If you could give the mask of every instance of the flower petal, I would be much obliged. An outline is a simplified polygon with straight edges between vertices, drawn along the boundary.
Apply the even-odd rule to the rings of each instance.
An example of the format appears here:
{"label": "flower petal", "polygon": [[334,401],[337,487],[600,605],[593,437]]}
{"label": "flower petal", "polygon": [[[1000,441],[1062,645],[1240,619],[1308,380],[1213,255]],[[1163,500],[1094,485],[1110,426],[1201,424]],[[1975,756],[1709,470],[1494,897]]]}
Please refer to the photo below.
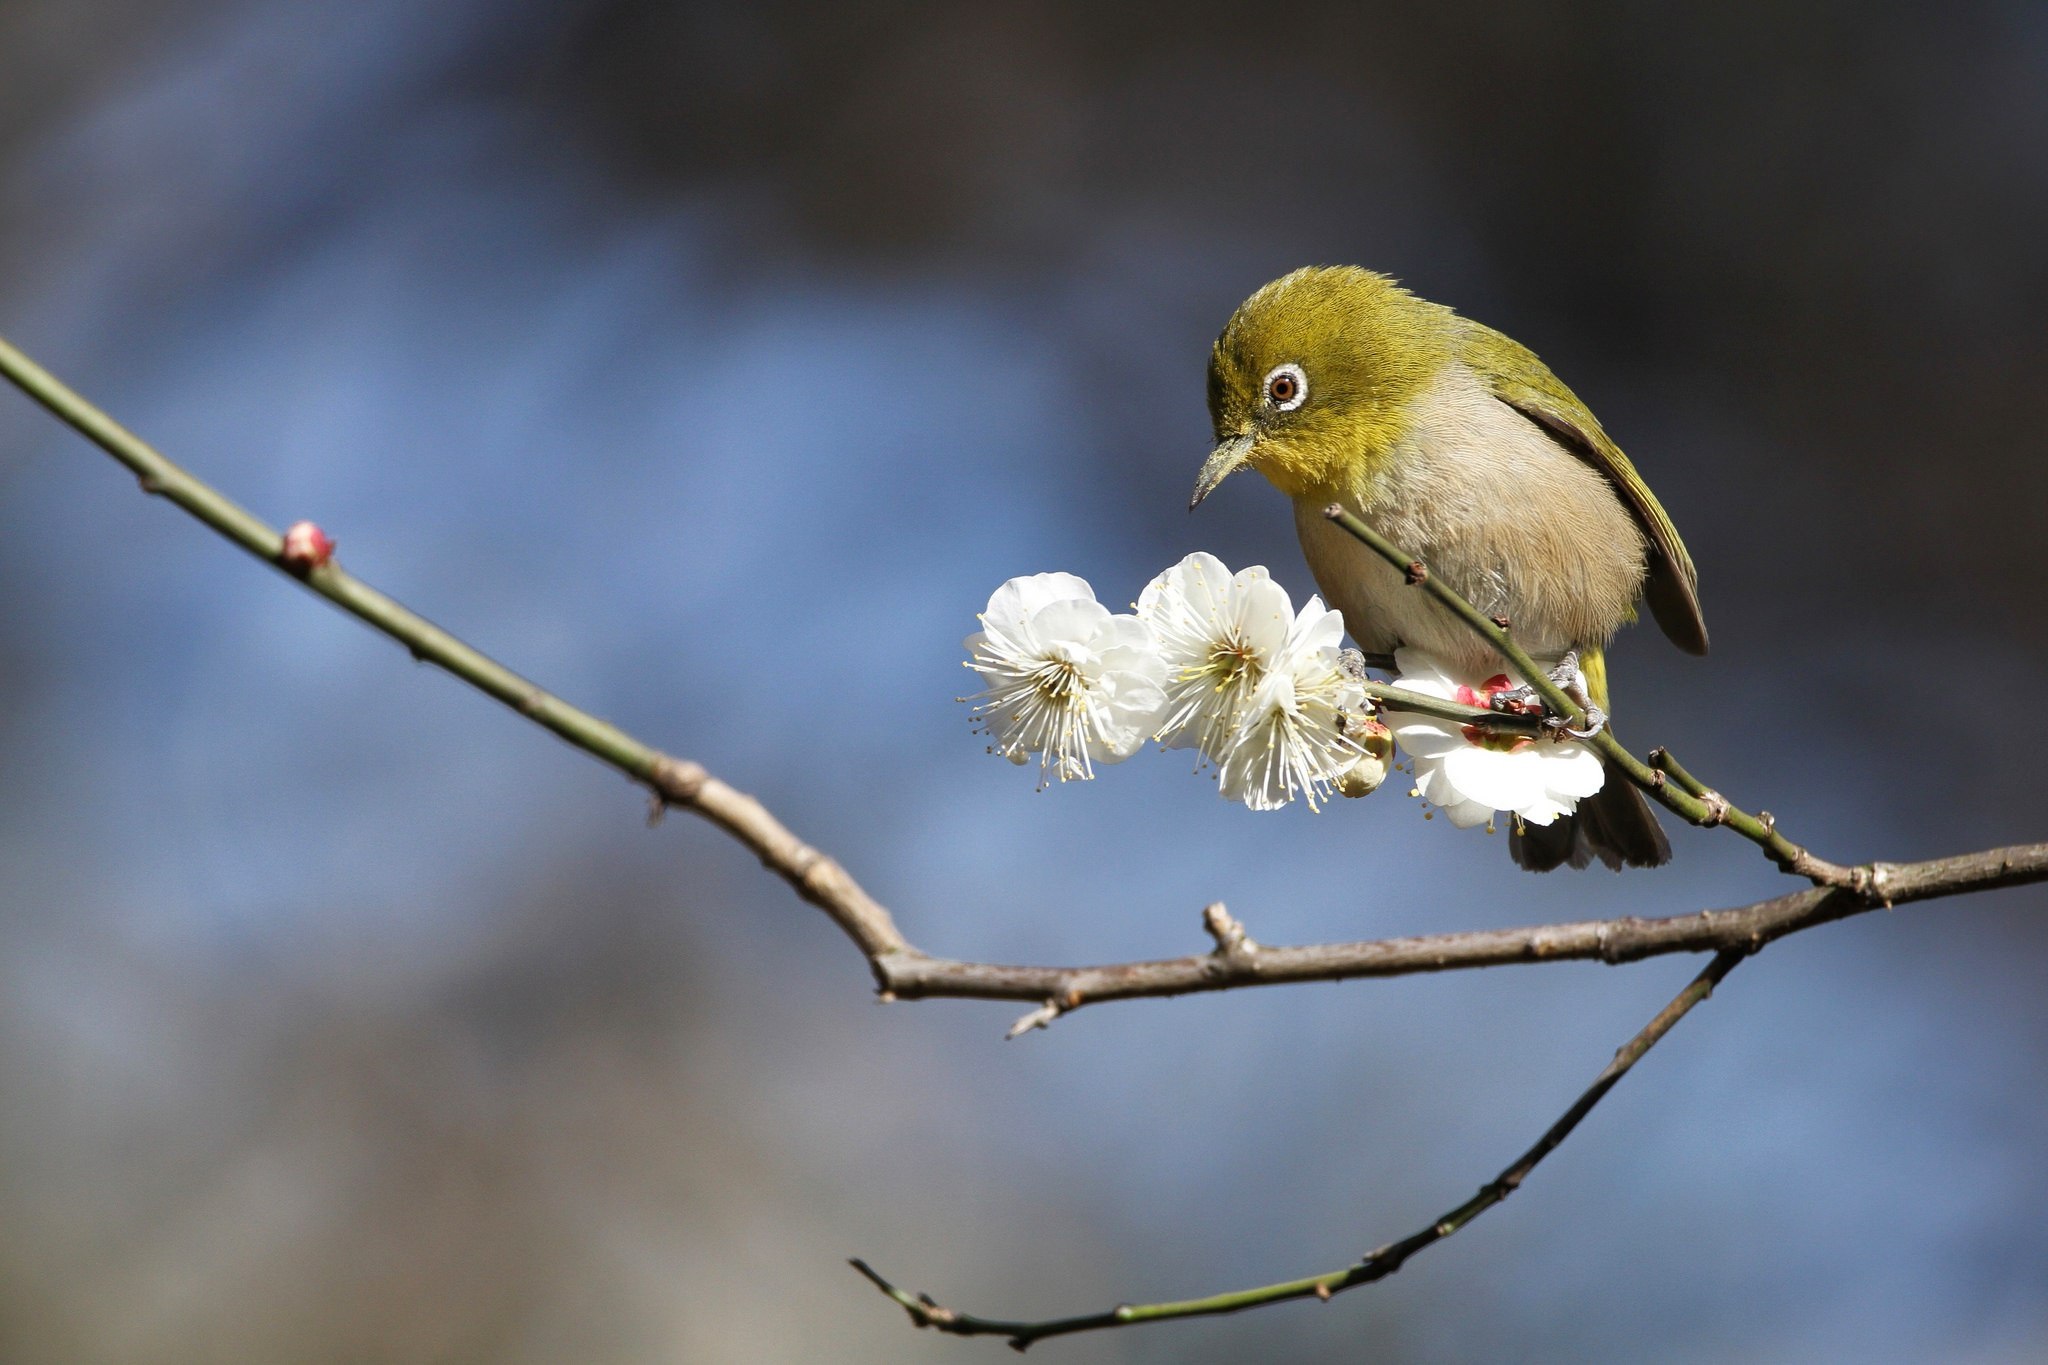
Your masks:
{"label": "flower petal", "polygon": [[1101,620],[1089,642],[1090,648],[1107,659],[1114,655],[1132,660],[1126,666],[1137,666],[1137,660],[1141,658],[1156,664],[1160,677],[1164,676],[1165,666],[1151,628],[1139,617],[1121,613]]}
{"label": "flower petal", "polygon": [[1018,628],[1035,612],[1054,601],[1077,599],[1095,601],[1093,589],[1085,580],[1068,573],[1059,572],[1015,577],[1008,580],[991,595],[984,615],[1000,626]]}
{"label": "flower petal", "polygon": [[1062,598],[1047,602],[1031,613],[1025,625],[1025,631],[1031,643],[1042,649],[1053,645],[1067,645],[1092,657],[1095,652],[1094,643],[1099,634],[1109,627],[1112,617],[1107,607],[1092,599]]}
{"label": "flower petal", "polygon": [[1462,727],[1417,713],[1387,712],[1383,719],[1404,751],[1416,758],[1435,758],[1468,744],[1462,733]]}
{"label": "flower petal", "polygon": [[1333,653],[1341,648],[1345,626],[1341,612],[1325,607],[1319,596],[1312,595],[1301,609],[1292,626],[1287,648],[1297,650]]}
{"label": "flower petal", "polygon": [[1548,790],[1560,796],[1578,799],[1590,797],[1601,789],[1606,779],[1606,770],[1598,755],[1587,746],[1575,743],[1550,746],[1544,756],[1543,779]]}
{"label": "flower petal", "polygon": [[1233,584],[1231,621],[1238,639],[1256,653],[1269,659],[1278,654],[1287,644],[1294,617],[1293,607],[1285,589],[1264,575],[1262,569],[1259,577],[1249,579],[1244,574]]}
{"label": "flower petal", "polygon": [[1216,611],[1218,595],[1226,592],[1231,580],[1230,571],[1218,558],[1205,552],[1195,552],[1155,576],[1141,592],[1137,606],[1140,615],[1149,619],[1158,614],[1191,614],[1197,619],[1204,619]]}
{"label": "flower petal", "polygon": [[1403,647],[1395,650],[1396,685],[1441,696],[1450,697],[1457,683],[1447,668],[1432,655],[1414,647]]}
{"label": "flower petal", "polygon": [[1472,828],[1485,824],[1493,818],[1495,810],[1481,801],[1464,801],[1441,808],[1454,826],[1461,828]]}
{"label": "flower petal", "polygon": [[1467,799],[1484,803],[1494,810],[1517,810],[1545,795],[1540,765],[1532,751],[1510,754],[1467,745],[1443,756],[1441,770],[1449,782]]}

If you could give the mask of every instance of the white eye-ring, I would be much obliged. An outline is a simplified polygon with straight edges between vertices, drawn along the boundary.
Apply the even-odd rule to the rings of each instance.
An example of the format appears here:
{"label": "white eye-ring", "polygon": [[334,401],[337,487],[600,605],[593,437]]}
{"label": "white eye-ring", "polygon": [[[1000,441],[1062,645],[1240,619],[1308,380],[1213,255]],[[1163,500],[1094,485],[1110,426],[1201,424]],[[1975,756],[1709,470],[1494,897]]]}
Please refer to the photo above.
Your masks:
{"label": "white eye-ring", "polygon": [[1291,362],[1279,365],[1269,372],[1263,382],[1263,390],[1267,403],[1277,411],[1291,411],[1301,406],[1308,394],[1308,383],[1305,373],[1299,365]]}

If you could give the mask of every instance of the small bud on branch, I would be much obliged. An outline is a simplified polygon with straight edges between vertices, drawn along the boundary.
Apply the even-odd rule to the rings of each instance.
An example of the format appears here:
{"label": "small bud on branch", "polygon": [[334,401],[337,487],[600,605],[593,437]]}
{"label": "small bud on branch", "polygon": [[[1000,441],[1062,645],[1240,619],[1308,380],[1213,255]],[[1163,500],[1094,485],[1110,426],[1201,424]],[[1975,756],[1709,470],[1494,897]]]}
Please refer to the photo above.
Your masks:
{"label": "small bud on branch", "polygon": [[328,564],[336,548],[336,542],[314,522],[302,520],[292,524],[284,533],[278,558],[280,564],[288,570],[301,575]]}

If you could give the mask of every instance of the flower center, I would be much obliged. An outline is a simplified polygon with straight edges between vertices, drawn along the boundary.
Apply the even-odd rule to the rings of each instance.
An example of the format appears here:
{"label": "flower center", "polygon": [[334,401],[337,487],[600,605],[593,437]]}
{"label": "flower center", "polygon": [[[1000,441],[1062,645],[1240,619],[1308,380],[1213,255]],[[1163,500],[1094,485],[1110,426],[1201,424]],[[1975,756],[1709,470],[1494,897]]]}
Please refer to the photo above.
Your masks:
{"label": "flower center", "polygon": [[1032,685],[1042,699],[1051,706],[1067,710],[1079,709],[1082,704],[1085,685],[1077,665],[1069,658],[1051,657],[1037,667],[1031,678]]}
{"label": "flower center", "polygon": [[1205,664],[1197,671],[1198,675],[1212,677],[1214,690],[1221,692],[1232,689],[1240,685],[1257,681],[1253,675],[1258,663],[1255,651],[1240,641],[1229,639],[1220,642],[1213,647]]}

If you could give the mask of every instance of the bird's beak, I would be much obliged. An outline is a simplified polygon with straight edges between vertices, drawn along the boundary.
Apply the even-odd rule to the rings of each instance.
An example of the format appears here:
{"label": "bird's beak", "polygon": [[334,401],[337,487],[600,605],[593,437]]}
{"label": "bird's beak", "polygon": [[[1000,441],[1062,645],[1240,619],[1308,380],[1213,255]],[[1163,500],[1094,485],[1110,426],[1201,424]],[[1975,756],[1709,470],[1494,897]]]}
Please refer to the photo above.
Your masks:
{"label": "bird's beak", "polygon": [[1219,443],[1202,466],[1189,504],[1189,510],[1193,511],[1226,477],[1244,466],[1254,446],[1254,437],[1248,432],[1243,432]]}

